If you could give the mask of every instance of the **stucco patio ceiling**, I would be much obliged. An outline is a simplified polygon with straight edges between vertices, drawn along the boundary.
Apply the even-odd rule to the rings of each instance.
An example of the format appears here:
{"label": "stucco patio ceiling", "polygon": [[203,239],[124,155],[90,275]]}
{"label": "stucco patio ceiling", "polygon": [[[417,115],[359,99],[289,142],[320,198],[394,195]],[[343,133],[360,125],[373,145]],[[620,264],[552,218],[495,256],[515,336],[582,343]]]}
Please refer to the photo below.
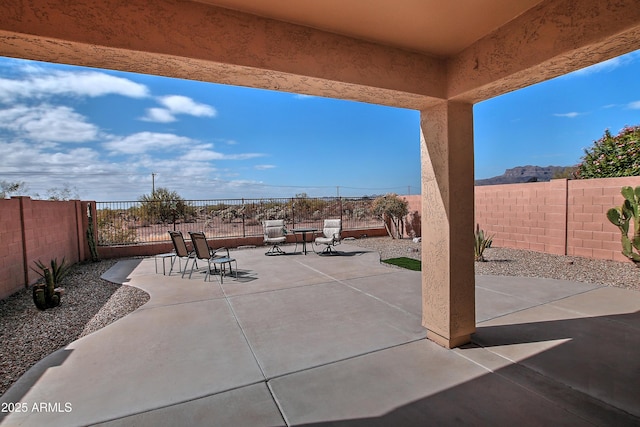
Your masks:
{"label": "stucco patio ceiling", "polygon": [[540,3],[542,0],[458,0],[454,1],[432,0],[340,0],[306,1],[276,0],[258,2],[254,0],[198,0],[205,3],[338,34],[394,47],[436,56],[447,57],[457,54],[473,43]]}
{"label": "stucco patio ceiling", "polygon": [[422,110],[445,100],[474,103],[573,71],[640,48],[640,0],[411,0],[269,0],[165,0],[156,2],[107,0],[50,0],[44,1],[8,0],[0,17],[0,55],[105,68],[338,98]]}

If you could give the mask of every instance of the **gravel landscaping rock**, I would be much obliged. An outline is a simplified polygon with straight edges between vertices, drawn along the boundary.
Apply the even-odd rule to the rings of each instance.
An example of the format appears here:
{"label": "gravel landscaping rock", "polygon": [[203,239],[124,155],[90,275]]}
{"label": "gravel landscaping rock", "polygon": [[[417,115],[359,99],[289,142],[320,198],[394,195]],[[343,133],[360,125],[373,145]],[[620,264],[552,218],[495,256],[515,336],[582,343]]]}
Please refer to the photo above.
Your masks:
{"label": "gravel landscaping rock", "polygon": [[[579,257],[554,255],[524,250],[493,247],[485,250],[484,255],[487,262],[475,262],[475,274],[532,277],[538,277],[583,282],[616,287],[640,291],[640,269],[631,262],[620,262],[605,260],[597,260]],[[388,237],[374,237],[347,241],[348,243],[378,251],[381,255],[381,259],[386,259],[398,257],[406,257],[421,260],[421,243],[416,243],[409,239],[392,239]]]}
{"label": "gravel landscaping rock", "polygon": [[0,390],[1,395],[25,372],[39,360],[79,338],[103,327],[126,315],[148,301],[149,295],[140,289],[128,286],[120,286],[100,279],[101,275],[115,264],[116,260],[107,260],[96,263],[81,264],[74,266],[70,274],[64,281],[65,292],[60,306],[42,311],[36,308],[33,301],[31,289],[21,291],[0,302]]}

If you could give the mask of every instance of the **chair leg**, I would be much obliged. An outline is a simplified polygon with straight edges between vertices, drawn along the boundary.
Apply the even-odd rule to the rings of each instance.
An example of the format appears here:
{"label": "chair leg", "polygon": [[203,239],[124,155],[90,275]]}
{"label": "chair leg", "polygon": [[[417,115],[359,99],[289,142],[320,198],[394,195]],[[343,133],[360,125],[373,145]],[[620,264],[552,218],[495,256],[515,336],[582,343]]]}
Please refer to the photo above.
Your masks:
{"label": "chair leg", "polygon": [[172,258],[171,266],[169,274],[170,277],[173,270],[176,259],[177,258],[179,262],[179,267],[180,265],[180,257],[176,256]]}
{"label": "chair leg", "polygon": [[[188,257],[187,258],[185,263],[185,267],[182,271],[182,277],[183,279],[185,275],[188,268],[189,260],[192,258]],[[193,269],[193,264],[192,267]]]}
{"label": "chair leg", "polygon": [[334,245],[327,244],[325,249],[321,252],[320,251],[319,255],[333,255],[338,254],[338,251],[332,246]]}
{"label": "chair leg", "polygon": [[285,254],[285,252],[278,246],[280,245],[274,245],[264,254],[267,255],[278,255]]}
{"label": "chair leg", "polygon": [[[206,271],[204,281],[206,282],[209,275],[210,277],[211,273],[211,261],[209,258],[208,263],[207,269]],[[215,265],[214,263],[214,267],[215,269]]]}
{"label": "chair leg", "polygon": [[[192,267],[189,275],[189,279],[191,279],[193,271],[194,271],[194,267],[197,267],[197,264],[195,258],[194,261],[192,263]],[[186,268],[185,266],[185,270],[186,272]]]}

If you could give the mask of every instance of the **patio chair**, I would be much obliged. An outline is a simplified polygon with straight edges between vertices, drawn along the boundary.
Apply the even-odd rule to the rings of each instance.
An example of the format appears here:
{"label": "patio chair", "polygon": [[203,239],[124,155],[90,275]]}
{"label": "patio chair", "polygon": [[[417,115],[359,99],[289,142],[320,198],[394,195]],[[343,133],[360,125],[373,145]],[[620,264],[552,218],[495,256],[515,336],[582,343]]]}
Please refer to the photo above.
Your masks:
{"label": "patio chair", "polygon": [[264,255],[275,255],[286,254],[280,247],[286,240],[286,236],[287,232],[284,220],[267,220],[263,222],[264,236],[264,243],[272,246]]}
{"label": "patio chair", "polygon": [[[205,234],[202,232],[189,232],[193,245],[196,259],[205,260],[207,261],[207,268],[204,281],[206,281],[210,274],[211,276],[212,264],[214,273],[217,271],[216,264],[220,264],[221,266],[220,274],[222,283],[222,276],[225,271],[224,264],[229,264],[230,273],[232,273],[232,268],[231,263],[236,261],[236,279],[237,277],[237,264],[236,260],[230,257],[229,250],[225,247],[214,250],[209,247]],[[190,271],[189,280],[191,278],[194,268],[195,261]],[[225,255],[218,255],[222,250]]]}
{"label": "patio chair", "polygon": [[[171,237],[174,248],[175,255],[172,260],[169,275],[172,273],[176,259],[177,257],[179,264],[179,268],[178,272],[182,272],[182,278],[186,272],[190,258],[194,260],[192,261],[197,265],[195,250],[189,250],[183,236],[182,232],[178,231],[168,231]],[[181,259],[186,259],[185,266],[184,270],[182,270],[181,263]]]}
{"label": "patio chair", "polygon": [[325,219],[322,231],[323,236],[315,238],[315,245],[326,245],[325,249],[319,254],[321,255],[335,254],[339,253],[335,250],[335,246],[341,242],[341,232],[342,230],[341,219]]}

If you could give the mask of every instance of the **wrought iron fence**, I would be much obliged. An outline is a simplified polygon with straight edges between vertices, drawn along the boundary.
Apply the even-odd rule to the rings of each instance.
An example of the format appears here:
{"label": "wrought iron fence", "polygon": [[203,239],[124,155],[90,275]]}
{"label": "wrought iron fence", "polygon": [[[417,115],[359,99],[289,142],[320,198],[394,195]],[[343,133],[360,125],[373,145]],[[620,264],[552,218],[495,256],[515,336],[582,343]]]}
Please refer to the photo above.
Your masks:
{"label": "wrought iron fence", "polygon": [[348,230],[384,227],[383,222],[372,213],[371,206],[374,200],[368,197],[354,198],[335,197],[337,198],[282,198],[258,199],[181,200],[128,201],[124,202],[96,202],[97,214],[98,244],[102,246],[131,244],[166,241],[170,240],[167,230],[178,230],[186,234],[190,231],[204,231],[208,237],[242,237],[259,236],[263,234],[262,221],[270,219],[284,219],[288,227],[309,227],[322,228],[323,219],[336,218],[342,219],[343,229]]}

